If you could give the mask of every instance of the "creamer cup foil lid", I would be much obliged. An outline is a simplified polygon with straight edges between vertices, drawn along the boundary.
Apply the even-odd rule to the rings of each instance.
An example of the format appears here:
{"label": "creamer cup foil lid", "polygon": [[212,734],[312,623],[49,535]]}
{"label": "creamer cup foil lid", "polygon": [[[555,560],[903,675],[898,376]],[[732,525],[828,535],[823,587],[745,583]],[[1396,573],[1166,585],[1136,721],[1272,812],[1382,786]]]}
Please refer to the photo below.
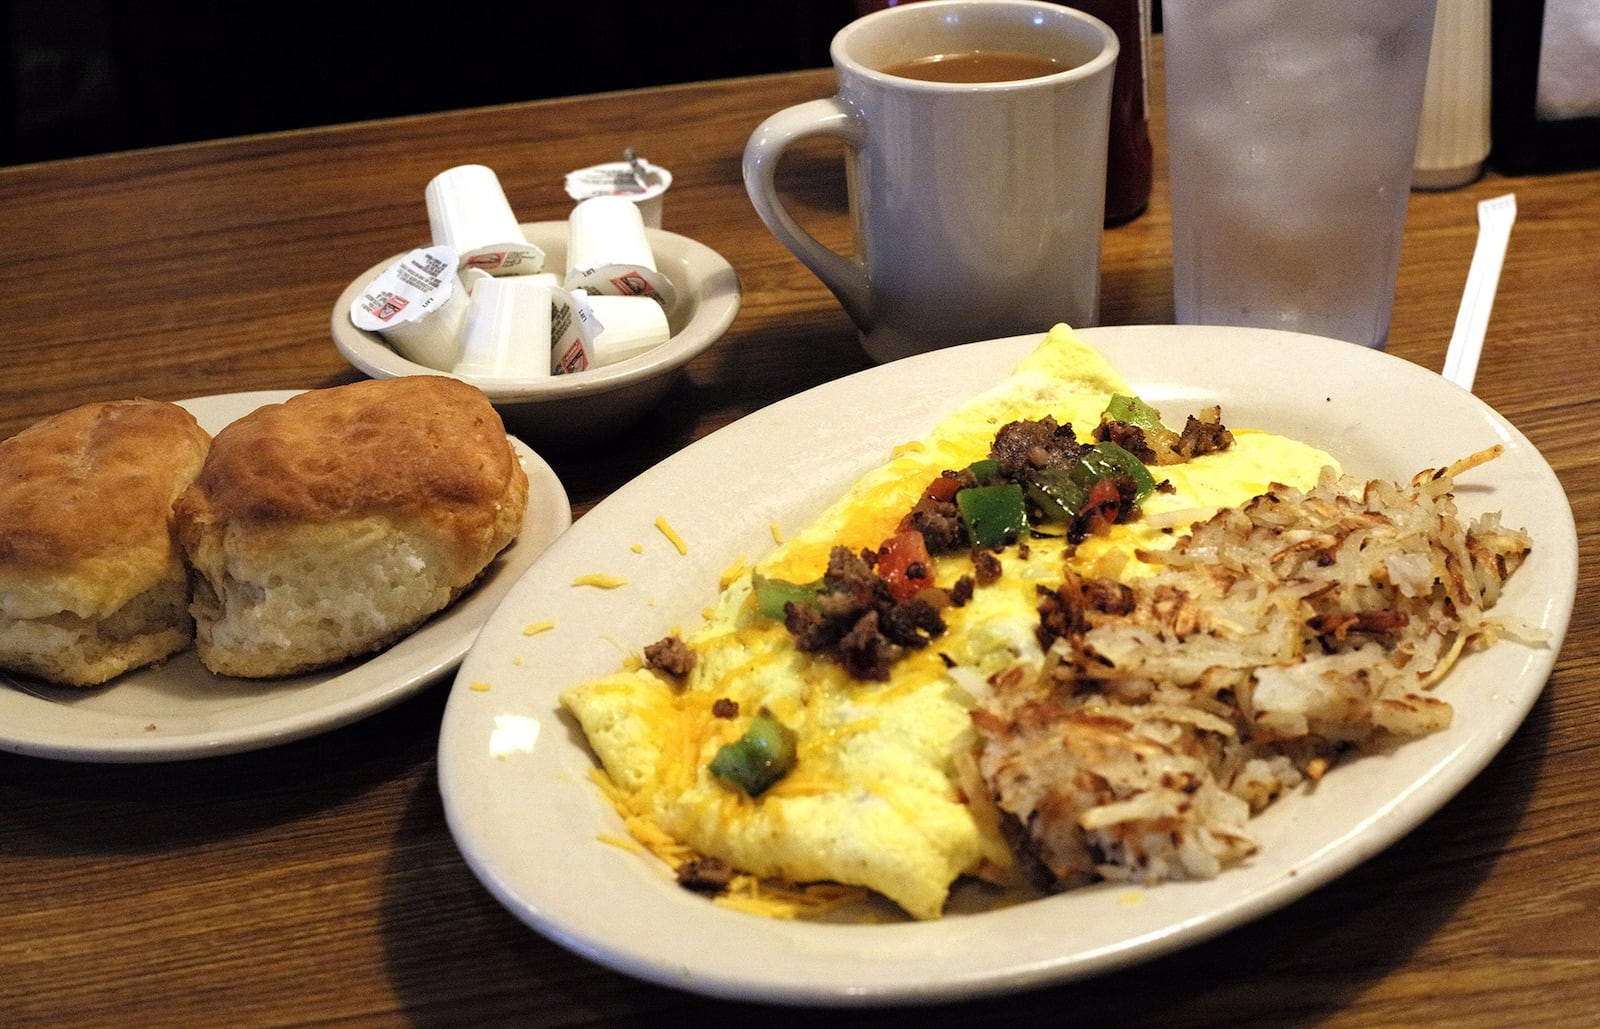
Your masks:
{"label": "creamer cup foil lid", "polygon": [[358,329],[379,333],[409,359],[433,368],[446,370],[455,362],[458,345],[458,333],[467,308],[465,290],[459,287],[457,253],[447,245],[415,249],[388,266],[352,303],[349,316]]}
{"label": "creamer cup foil lid", "polygon": [[567,174],[565,181],[566,193],[576,202],[602,196],[620,196],[631,200],[638,208],[645,225],[654,228],[661,228],[664,195],[672,183],[671,172],[642,159],[634,159],[600,164],[575,170]]}
{"label": "creamer cup foil lid", "polygon": [[413,250],[389,266],[351,304],[351,318],[358,328],[382,333],[398,325],[421,320],[445,305],[455,291],[457,256],[453,249],[443,246],[432,246]]}
{"label": "creamer cup foil lid", "polygon": [[612,264],[588,268],[571,268],[563,281],[568,290],[582,290],[592,295],[601,296],[647,298],[654,301],[668,312],[675,310],[677,302],[676,288],[668,277],[658,271],[633,265]]}

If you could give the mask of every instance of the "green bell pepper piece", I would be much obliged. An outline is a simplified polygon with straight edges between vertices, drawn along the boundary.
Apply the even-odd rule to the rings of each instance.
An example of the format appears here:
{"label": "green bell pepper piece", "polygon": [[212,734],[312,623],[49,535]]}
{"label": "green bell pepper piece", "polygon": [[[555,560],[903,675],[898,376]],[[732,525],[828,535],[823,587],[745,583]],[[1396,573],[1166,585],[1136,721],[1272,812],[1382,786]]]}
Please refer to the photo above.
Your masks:
{"label": "green bell pepper piece", "polygon": [[1158,411],[1136,396],[1115,394],[1110,398],[1105,414],[1111,419],[1149,429],[1165,429]]}
{"label": "green bell pepper piece", "polygon": [[708,767],[714,776],[754,797],[759,796],[792,770],[797,760],[796,733],[780,722],[763,707],[739,739],[721,747]]}
{"label": "green bell pepper piece", "polygon": [[779,620],[785,619],[785,605],[793,601],[798,604],[816,606],[819,602],[821,581],[803,584],[756,574],[753,578],[753,589],[759,611],[767,617]]}
{"label": "green bell pepper piece", "polygon": [[1071,478],[1087,491],[1096,481],[1119,475],[1128,475],[1135,482],[1137,499],[1142,500],[1154,490],[1155,482],[1151,473],[1139,459],[1122,447],[1111,441],[1101,441],[1086,449],[1071,470]]}
{"label": "green bell pepper piece", "polygon": [[1018,537],[1027,526],[1023,489],[1018,483],[1009,483],[1002,485],[970,487],[959,491],[955,498],[959,515],[973,547],[990,548],[1001,545]]}
{"label": "green bell pepper piece", "polygon": [[980,486],[986,484],[991,480],[999,477],[1000,473],[999,461],[992,459],[983,459],[972,462],[967,468],[973,474]]}
{"label": "green bell pepper piece", "polygon": [[1088,500],[1088,490],[1072,479],[1069,469],[1059,467],[1048,467],[1028,472],[1025,483],[1025,494],[1045,523],[1070,523]]}

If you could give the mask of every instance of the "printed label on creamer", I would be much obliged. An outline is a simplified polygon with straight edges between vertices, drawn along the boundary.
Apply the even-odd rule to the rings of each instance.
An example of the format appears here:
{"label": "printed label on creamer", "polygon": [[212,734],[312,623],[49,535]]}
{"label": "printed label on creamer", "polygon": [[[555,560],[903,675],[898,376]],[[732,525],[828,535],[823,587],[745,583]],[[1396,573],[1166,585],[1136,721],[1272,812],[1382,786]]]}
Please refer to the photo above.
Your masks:
{"label": "printed label on creamer", "polygon": [[358,328],[368,331],[382,331],[401,323],[419,320],[445,303],[451,297],[456,281],[457,255],[453,249],[441,245],[413,250],[386,269],[351,303],[351,320]]}
{"label": "printed label on creamer", "polygon": [[556,374],[563,374],[585,370],[589,364],[589,359],[580,339],[574,341],[563,350],[554,351],[553,369]]}
{"label": "printed label on creamer", "polygon": [[662,273],[641,267],[628,265],[608,265],[596,268],[574,268],[568,270],[564,284],[568,290],[580,289],[595,295],[646,297],[656,301],[670,314],[676,306],[676,291],[671,281]]}
{"label": "printed label on creamer", "polygon": [[628,161],[612,162],[572,171],[566,176],[565,185],[568,196],[578,201],[597,196],[617,195],[634,197],[659,195],[667,189],[672,178],[665,170],[639,159],[637,169]]}
{"label": "printed label on creamer", "polygon": [[594,341],[601,327],[596,323],[582,293],[559,291],[560,302],[553,305],[551,323],[552,353],[552,371],[557,375],[588,369],[596,363]]}
{"label": "printed label on creamer", "polygon": [[462,256],[461,263],[462,269],[477,269],[493,274],[533,274],[542,271],[544,260],[544,252],[531,244],[515,247],[474,251]]}

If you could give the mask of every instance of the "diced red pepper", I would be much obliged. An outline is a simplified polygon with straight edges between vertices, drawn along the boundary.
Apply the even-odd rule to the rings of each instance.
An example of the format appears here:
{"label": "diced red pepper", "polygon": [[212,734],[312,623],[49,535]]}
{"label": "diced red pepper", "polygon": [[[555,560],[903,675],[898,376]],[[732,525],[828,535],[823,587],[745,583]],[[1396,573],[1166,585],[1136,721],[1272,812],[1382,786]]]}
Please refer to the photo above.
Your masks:
{"label": "diced red pepper", "polygon": [[943,502],[949,502],[953,499],[960,486],[960,480],[954,477],[942,475],[931,481],[924,491],[923,496],[930,499]]}
{"label": "diced red pepper", "polygon": [[922,532],[912,530],[898,532],[883,543],[877,553],[877,573],[888,584],[891,594],[896,601],[906,600],[921,590],[934,585],[934,568]]}
{"label": "diced red pepper", "polygon": [[924,489],[913,509],[907,512],[897,525],[897,531],[909,531],[916,524],[916,514],[928,510],[936,510],[939,505],[952,502],[960,487],[960,480],[950,476],[941,475],[930,482]]}
{"label": "diced red pepper", "polygon": [[1100,532],[1118,520],[1122,509],[1122,497],[1114,479],[1107,478],[1095,481],[1090,488],[1088,498],[1079,514],[1078,519],[1085,534],[1092,534]]}

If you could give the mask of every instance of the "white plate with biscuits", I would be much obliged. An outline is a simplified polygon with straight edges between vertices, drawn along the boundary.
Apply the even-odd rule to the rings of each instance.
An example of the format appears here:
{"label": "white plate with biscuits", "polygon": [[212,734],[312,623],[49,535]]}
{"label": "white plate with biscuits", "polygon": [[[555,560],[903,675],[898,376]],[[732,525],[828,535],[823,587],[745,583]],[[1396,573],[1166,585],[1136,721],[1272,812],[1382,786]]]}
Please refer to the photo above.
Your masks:
{"label": "white plate with biscuits", "polygon": [[[205,669],[192,648],[152,667],[132,671],[99,688],[54,686],[23,676],[0,672],[0,750],[54,759],[101,762],[148,762],[192,759],[270,747],[337,728],[393,705],[445,676],[460,662],[498,602],[547,545],[571,525],[571,505],[558,477],[543,459],[513,437],[512,442],[529,480],[528,504],[520,534],[492,563],[480,581],[456,602],[399,642],[368,657],[309,674],[263,680],[223,677]],[[211,433],[263,405],[280,403],[300,391],[267,391],[202,397],[179,402]]]}

